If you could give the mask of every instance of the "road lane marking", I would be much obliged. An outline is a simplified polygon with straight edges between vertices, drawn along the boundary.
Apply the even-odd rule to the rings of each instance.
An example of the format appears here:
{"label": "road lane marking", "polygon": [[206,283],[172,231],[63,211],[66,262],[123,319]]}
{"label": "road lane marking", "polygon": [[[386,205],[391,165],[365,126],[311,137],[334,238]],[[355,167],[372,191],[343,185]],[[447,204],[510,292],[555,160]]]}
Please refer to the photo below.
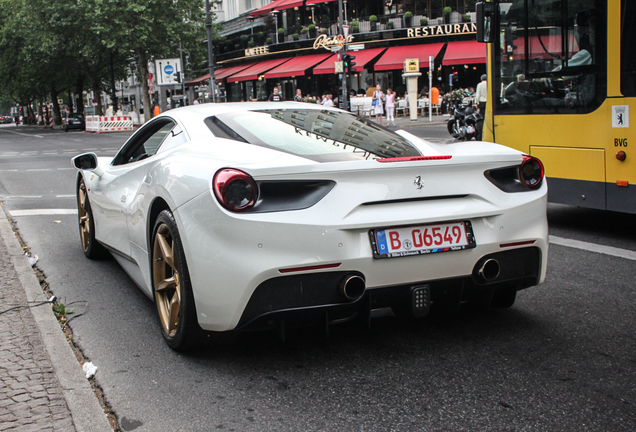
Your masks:
{"label": "road lane marking", "polygon": [[636,252],[634,251],[608,246],[570,239],[549,235],[549,243],[583,250],[617,257],[636,261]]}
{"label": "road lane marking", "polygon": [[44,138],[44,136],[31,134],[26,134],[14,131],[10,131],[3,128],[1,128],[0,131],[1,131],[14,134],[19,135],[30,137]]}
{"label": "road lane marking", "polygon": [[78,213],[77,209],[28,209],[24,210],[13,210],[9,211],[12,217],[33,216],[56,215],[73,215]]}
{"label": "road lane marking", "polygon": [[68,195],[56,195],[56,198],[75,198],[76,196],[75,194],[72,194]]}

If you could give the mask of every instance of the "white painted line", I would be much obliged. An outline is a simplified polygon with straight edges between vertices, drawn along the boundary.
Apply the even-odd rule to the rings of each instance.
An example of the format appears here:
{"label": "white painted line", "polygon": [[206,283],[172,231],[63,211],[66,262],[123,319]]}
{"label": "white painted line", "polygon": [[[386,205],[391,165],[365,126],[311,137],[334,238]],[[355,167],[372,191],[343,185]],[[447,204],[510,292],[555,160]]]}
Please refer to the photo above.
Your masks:
{"label": "white painted line", "polygon": [[74,194],[70,194],[72,195],[56,195],[56,198],[74,198],[77,196]]}
{"label": "white painted line", "polygon": [[29,216],[60,215],[72,215],[77,214],[77,209],[27,209],[25,210],[13,210],[9,212],[13,217]]}
{"label": "white painted line", "polygon": [[30,137],[44,138],[44,136],[38,135],[34,135],[21,133],[13,131],[5,130],[7,129],[2,128],[0,131],[16,134],[16,135],[20,135]]}
{"label": "white painted line", "polygon": [[0,170],[0,172],[17,172],[20,170],[14,169],[10,169],[6,170]]}
{"label": "white painted line", "polygon": [[75,170],[77,169],[73,167],[70,167],[66,168],[57,168],[57,170]]}
{"label": "white painted line", "polygon": [[603,254],[617,257],[636,261],[636,252],[634,251],[608,246],[595,244],[587,242],[563,238],[550,235],[549,238],[549,242],[554,244],[579,249]]}
{"label": "white painted line", "polygon": [[28,169],[24,171],[31,172],[48,171],[52,170],[50,169]]}
{"label": "white painted line", "polygon": [[15,195],[13,196],[9,196],[5,199],[13,199],[18,198],[22,199],[27,198],[42,198],[42,196],[23,196]]}

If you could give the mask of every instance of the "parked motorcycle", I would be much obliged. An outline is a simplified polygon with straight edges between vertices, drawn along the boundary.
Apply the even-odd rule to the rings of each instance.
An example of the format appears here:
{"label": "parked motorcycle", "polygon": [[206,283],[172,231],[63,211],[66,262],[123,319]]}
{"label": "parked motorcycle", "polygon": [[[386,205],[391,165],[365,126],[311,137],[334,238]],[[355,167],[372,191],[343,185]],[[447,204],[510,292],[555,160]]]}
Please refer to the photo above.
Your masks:
{"label": "parked motorcycle", "polygon": [[447,124],[448,130],[451,136],[456,139],[461,141],[466,140],[470,140],[473,138],[480,141],[483,124],[483,118],[481,114],[475,111],[471,105],[462,104],[450,106],[450,112],[451,116]]}

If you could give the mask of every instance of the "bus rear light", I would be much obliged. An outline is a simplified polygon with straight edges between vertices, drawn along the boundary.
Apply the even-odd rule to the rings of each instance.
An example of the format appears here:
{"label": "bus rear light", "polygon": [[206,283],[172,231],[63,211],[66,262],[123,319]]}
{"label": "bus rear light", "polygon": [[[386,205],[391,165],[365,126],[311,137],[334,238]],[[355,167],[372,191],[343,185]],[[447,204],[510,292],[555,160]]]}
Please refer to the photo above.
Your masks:
{"label": "bus rear light", "polygon": [[617,186],[622,187],[627,187],[629,186],[629,182],[627,181],[623,181],[619,180],[616,182]]}
{"label": "bus rear light", "polygon": [[523,155],[523,161],[519,167],[519,179],[523,185],[530,189],[535,189],[541,186],[544,176],[544,169],[543,165],[539,159],[528,155]]}

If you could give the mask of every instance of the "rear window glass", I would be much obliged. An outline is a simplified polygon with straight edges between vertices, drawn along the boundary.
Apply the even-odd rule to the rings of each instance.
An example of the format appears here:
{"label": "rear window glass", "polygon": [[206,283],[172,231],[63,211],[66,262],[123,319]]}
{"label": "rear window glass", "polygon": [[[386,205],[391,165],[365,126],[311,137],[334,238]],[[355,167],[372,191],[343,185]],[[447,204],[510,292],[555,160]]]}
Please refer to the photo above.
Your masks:
{"label": "rear window glass", "polygon": [[214,135],[225,138],[249,143],[281,151],[320,162],[370,159],[415,156],[421,156],[420,151],[404,138],[374,123],[350,114],[336,111],[315,109],[274,109],[226,113],[208,118],[204,121]]}

